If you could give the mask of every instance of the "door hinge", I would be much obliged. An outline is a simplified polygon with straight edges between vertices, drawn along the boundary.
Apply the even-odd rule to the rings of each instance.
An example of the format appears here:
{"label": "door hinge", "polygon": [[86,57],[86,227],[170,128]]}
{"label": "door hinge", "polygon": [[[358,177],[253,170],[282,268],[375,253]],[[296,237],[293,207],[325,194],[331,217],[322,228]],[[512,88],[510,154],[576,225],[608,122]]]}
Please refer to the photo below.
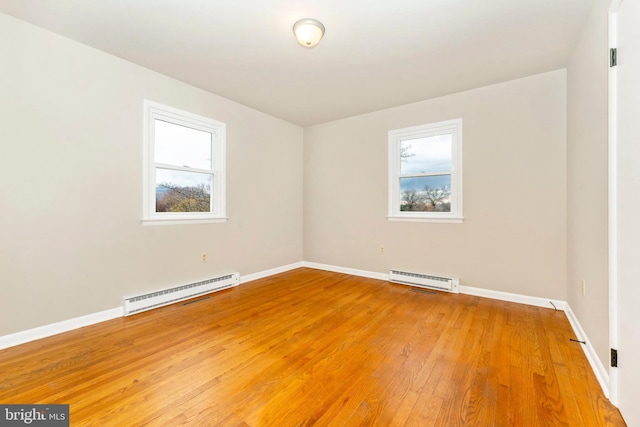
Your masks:
{"label": "door hinge", "polygon": [[618,365],[618,357],[617,350],[612,348],[611,349],[611,357],[610,355],[611,363],[611,367],[617,367]]}
{"label": "door hinge", "polygon": [[617,66],[617,48],[610,48],[610,67],[614,67]]}

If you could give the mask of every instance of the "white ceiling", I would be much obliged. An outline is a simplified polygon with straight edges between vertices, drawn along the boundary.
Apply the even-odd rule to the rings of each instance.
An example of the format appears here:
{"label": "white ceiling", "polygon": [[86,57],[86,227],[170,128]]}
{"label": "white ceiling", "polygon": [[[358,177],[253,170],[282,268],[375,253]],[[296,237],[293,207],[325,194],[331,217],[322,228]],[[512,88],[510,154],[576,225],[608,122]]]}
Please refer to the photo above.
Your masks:
{"label": "white ceiling", "polygon": [[[565,67],[580,30],[594,0],[201,0],[0,0],[0,11],[201,88],[301,126],[316,124]],[[292,34],[293,22],[306,17],[317,18],[327,27],[324,39],[314,49],[305,49],[298,45]]]}

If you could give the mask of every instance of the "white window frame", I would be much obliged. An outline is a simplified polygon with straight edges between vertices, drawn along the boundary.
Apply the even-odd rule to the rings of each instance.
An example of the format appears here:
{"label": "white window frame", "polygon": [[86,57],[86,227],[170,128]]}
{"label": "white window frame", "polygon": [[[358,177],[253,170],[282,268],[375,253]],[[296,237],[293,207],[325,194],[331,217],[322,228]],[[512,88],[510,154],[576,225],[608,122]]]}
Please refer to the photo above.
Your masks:
{"label": "white window frame", "polygon": [[[388,193],[388,220],[393,221],[446,222],[455,222],[459,223],[463,221],[462,199],[462,118],[388,131],[388,138]],[[400,210],[400,178],[414,176],[429,176],[430,174],[419,174],[401,175],[400,170],[401,161],[400,154],[401,142],[409,140],[437,136],[451,133],[452,138],[451,203],[451,212],[409,212]]]}
{"label": "white window frame", "polygon": [[[143,184],[143,225],[164,225],[225,222],[228,218],[226,216],[226,189],[225,166],[226,144],[226,125],[218,121],[144,99],[144,145]],[[155,119],[211,133],[212,137],[212,164],[211,169],[203,169],[183,168],[172,165],[156,164],[154,152],[155,144]],[[168,169],[211,174],[213,176],[211,192],[211,212],[156,212],[156,179],[155,174],[157,166]]]}

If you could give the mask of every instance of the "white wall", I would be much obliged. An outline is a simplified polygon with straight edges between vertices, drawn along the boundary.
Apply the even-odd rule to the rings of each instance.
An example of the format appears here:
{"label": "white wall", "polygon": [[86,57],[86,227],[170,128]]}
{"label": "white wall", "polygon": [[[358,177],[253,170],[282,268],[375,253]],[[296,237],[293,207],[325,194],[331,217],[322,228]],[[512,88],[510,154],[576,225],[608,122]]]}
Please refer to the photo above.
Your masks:
{"label": "white wall", "polygon": [[[463,285],[533,296],[566,300],[566,72],[560,70],[539,75],[306,128],[304,135],[304,257],[306,261],[385,273],[390,267],[459,277]],[[464,224],[448,224],[392,222],[387,221],[387,130],[459,118],[463,118]],[[385,247],[385,255],[380,255],[380,245]]]}
{"label": "white wall", "polygon": [[[302,135],[301,128],[69,40],[0,13],[0,240],[0,336],[120,306],[122,297],[237,271],[244,275],[302,261]],[[142,150],[143,102],[145,98],[227,123],[227,223],[172,226],[142,226]],[[208,263],[200,263],[200,253],[208,252]]]}
{"label": "white wall", "polygon": [[[609,333],[608,294],[608,86],[608,0],[597,0],[568,65],[567,114],[567,171],[568,257],[567,300],[590,340],[603,366],[608,366]],[[583,297],[581,282],[584,278],[586,285],[586,293]]]}

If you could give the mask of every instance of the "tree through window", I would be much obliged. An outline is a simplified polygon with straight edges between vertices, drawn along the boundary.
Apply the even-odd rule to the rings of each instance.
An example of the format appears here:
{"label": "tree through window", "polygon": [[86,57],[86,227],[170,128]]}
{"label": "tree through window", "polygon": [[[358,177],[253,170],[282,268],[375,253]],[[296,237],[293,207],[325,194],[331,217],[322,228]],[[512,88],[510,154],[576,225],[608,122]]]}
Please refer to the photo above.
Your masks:
{"label": "tree through window", "polygon": [[147,101],[145,105],[146,119],[146,130],[145,217],[146,221],[183,221],[188,220],[199,221],[224,220],[224,153],[225,125],[216,121]]}

